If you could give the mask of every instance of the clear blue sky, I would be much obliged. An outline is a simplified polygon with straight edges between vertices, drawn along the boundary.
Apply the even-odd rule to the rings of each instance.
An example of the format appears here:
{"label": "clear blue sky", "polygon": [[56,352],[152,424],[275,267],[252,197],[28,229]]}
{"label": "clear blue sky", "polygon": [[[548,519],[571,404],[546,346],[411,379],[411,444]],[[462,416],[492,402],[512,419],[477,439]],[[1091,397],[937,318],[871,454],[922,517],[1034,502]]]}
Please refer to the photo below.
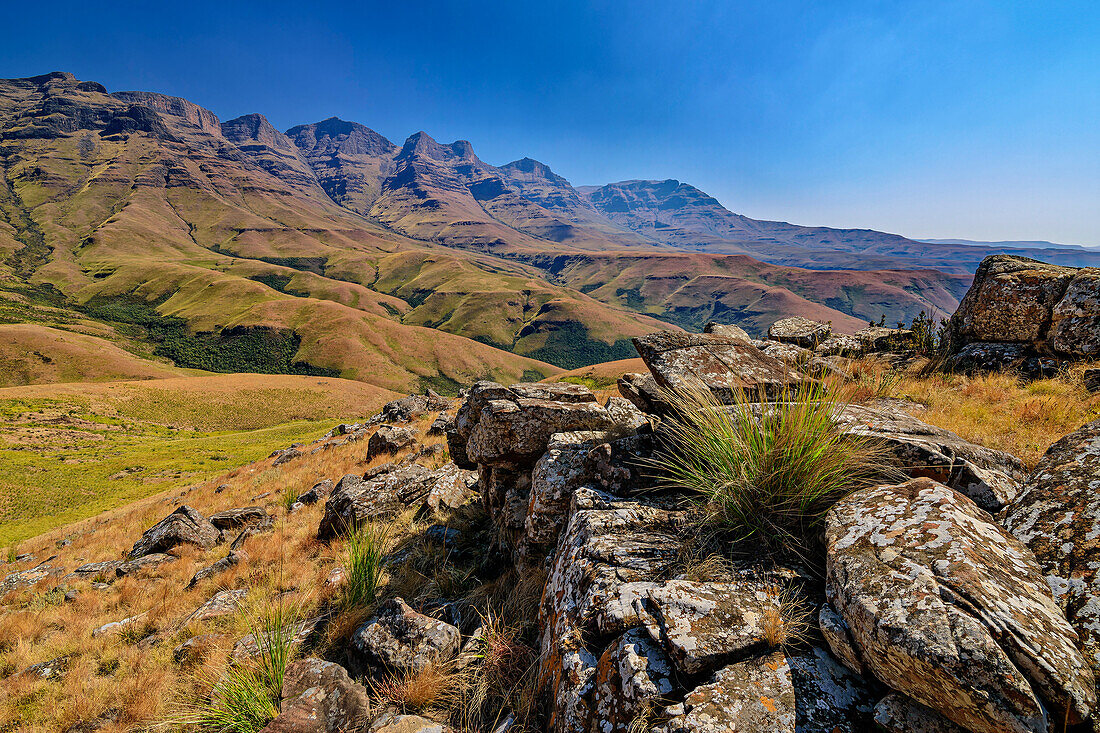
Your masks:
{"label": "clear blue sky", "polygon": [[0,31],[0,76],[16,77],[63,69],[115,89],[145,89],[182,96],[213,110],[223,119],[258,110],[281,129],[335,115],[367,124],[397,142],[421,128],[442,141],[468,138],[481,158],[496,165],[527,155],[543,161],[577,185],[636,178],[677,178],[697,185],[740,214],[819,225],[870,227],[914,236],[986,239],[1040,239],[1100,246],[1100,4],[1094,0],[933,0],[842,2],[524,2],[217,2],[22,3],[5,9]]}

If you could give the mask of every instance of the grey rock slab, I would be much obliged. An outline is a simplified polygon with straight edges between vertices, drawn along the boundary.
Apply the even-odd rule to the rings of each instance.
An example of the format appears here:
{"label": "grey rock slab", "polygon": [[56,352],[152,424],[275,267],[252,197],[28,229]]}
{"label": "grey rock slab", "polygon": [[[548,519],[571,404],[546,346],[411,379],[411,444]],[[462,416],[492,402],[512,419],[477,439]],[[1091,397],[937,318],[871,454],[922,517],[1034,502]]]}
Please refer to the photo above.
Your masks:
{"label": "grey rock slab", "polygon": [[314,658],[307,658],[288,663],[284,676],[279,715],[263,730],[267,733],[348,733],[367,729],[371,716],[370,698],[365,688],[352,680],[342,665]]}
{"label": "grey rock slab", "polygon": [[800,316],[794,316],[776,321],[770,327],[768,333],[769,338],[776,341],[791,344],[808,349],[812,349],[830,337],[832,330],[830,324],[811,320]]}
{"label": "grey rock slab", "polygon": [[419,613],[411,608],[399,597],[384,602],[373,617],[353,633],[351,640],[352,646],[370,662],[395,671],[406,672],[419,672],[432,663],[444,662],[454,657],[459,652],[461,637],[459,630],[450,624]]}
{"label": "grey rock slab", "polygon": [[156,553],[162,553],[180,544],[191,544],[208,550],[221,540],[221,532],[196,510],[187,505],[183,505],[145,532],[134,545],[129,554],[130,559]]}
{"label": "grey rock slab", "polygon": [[826,591],[831,605],[844,618],[863,665],[879,680],[976,733],[1046,731],[1049,710],[1060,720],[1067,710],[1071,722],[1087,719],[1097,702],[1092,672],[1076,645],[1079,639],[1060,611],[1031,552],[963,495],[929,479],[915,479],[904,484],[860,490],[837,503],[827,515],[827,554]]}

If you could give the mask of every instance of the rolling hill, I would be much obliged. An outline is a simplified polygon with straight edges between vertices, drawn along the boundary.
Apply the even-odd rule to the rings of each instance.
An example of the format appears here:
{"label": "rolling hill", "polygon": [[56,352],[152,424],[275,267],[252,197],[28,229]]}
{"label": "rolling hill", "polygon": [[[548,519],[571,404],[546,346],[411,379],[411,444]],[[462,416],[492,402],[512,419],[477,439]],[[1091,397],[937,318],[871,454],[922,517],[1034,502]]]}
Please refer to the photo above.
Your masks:
{"label": "rolling hill", "polygon": [[[922,310],[952,311],[969,281],[968,274],[909,267],[875,271],[812,270],[761,261],[760,252],[774,247],[778,260],[799,261],[802,252],[892,263],[911,242],[903,237],[757,222],[731,213],[696,188],[616,184],[596,190],[576,189],[547,166],[528,157],[497,168],[478,159],[470,142],[439,143],[420,131],[398,146],[363,125],[334,118],[280,132],[258,113],[227,121],[187,100],[149,92],[109,92],[101,85],[57,72],[0,84],[0,322],[82,333],[147,363],[91,369],[72,378],[140,376],[167,368],[343,376],[401,392],[432,386],[445,392],[484,376],[503,380],[540,379],[566,368],[631,356],[630,338],[674,324],[695,329],[708,319],[738,322],[757,334],[778,318],[796,313],[831,321],[839,331],[851,331],[871,319],[908,320]],[[17,380],[68,379],[59,373],[24,366]],[[723,244],[753,232],[760,237],[735,255],[722,252]]]}

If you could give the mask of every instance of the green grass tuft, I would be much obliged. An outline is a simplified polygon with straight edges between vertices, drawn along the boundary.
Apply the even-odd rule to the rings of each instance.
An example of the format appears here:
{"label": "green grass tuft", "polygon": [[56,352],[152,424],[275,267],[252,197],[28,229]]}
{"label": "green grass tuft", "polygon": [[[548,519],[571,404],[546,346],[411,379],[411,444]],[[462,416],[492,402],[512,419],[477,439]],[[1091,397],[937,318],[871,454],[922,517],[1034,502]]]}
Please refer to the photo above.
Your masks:
{"label": "green grass tuft", "polygon": [[837,501],[856,489],[896,477],[884,447],[866,439],[845,435],[836,424],[835,415],[844,405],[835,395],[814,387],[786,394],[776,404],[754,404],[743,394],[734,405],[724,406],[707,390],[665,392],[677,415],[664,427],[665,447],[651,462],[671,486],[698,495],[705,522],[731,534],[735,542],[753,543],[772,551],[788,550],[802,556],[817,539],[824,514]]}
{"label": "green grass tuft", "polygon": [[346,581],[342,587],[341,603],[344,608],[362,607],[373,603],[377,596],[383,569],[383,559],[387,551],[388,533],[383,527],[367,522],[346,534],[345,563]]}

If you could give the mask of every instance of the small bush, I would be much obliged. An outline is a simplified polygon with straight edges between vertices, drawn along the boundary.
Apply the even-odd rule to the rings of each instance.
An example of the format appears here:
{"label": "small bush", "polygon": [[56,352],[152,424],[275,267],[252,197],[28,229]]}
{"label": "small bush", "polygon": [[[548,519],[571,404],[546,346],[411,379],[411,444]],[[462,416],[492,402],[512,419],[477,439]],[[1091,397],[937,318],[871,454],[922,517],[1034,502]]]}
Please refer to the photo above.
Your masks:
{"label": "small bush", "polygon": [[834,394],[819,388],[806,388],[784,395],[777,403],[753,404],[744,394],[732,405],[721,405],[708,390],[668,391],[665,396],[676,412],[664,430],[665,446],[650,462],[671,486],[700,496],[704,520],[732,533],[734,540],[751,542],[770,550],[791,550],[800,555],[816,537],[826,510],[853,490],[899,476],[889,465],[885,449],[870,440],[847,435],[837,426],[835,417],[843,405]]}
{"label": "small bush", "polygon": [[376,600],[383,570],[383,559],[386,553],[388,541],[388,534],[385,529],[371,523],[365,523],[346,534],[345,559],[346,581],[342,587],[342,607],[348,608],[368,605]]}

